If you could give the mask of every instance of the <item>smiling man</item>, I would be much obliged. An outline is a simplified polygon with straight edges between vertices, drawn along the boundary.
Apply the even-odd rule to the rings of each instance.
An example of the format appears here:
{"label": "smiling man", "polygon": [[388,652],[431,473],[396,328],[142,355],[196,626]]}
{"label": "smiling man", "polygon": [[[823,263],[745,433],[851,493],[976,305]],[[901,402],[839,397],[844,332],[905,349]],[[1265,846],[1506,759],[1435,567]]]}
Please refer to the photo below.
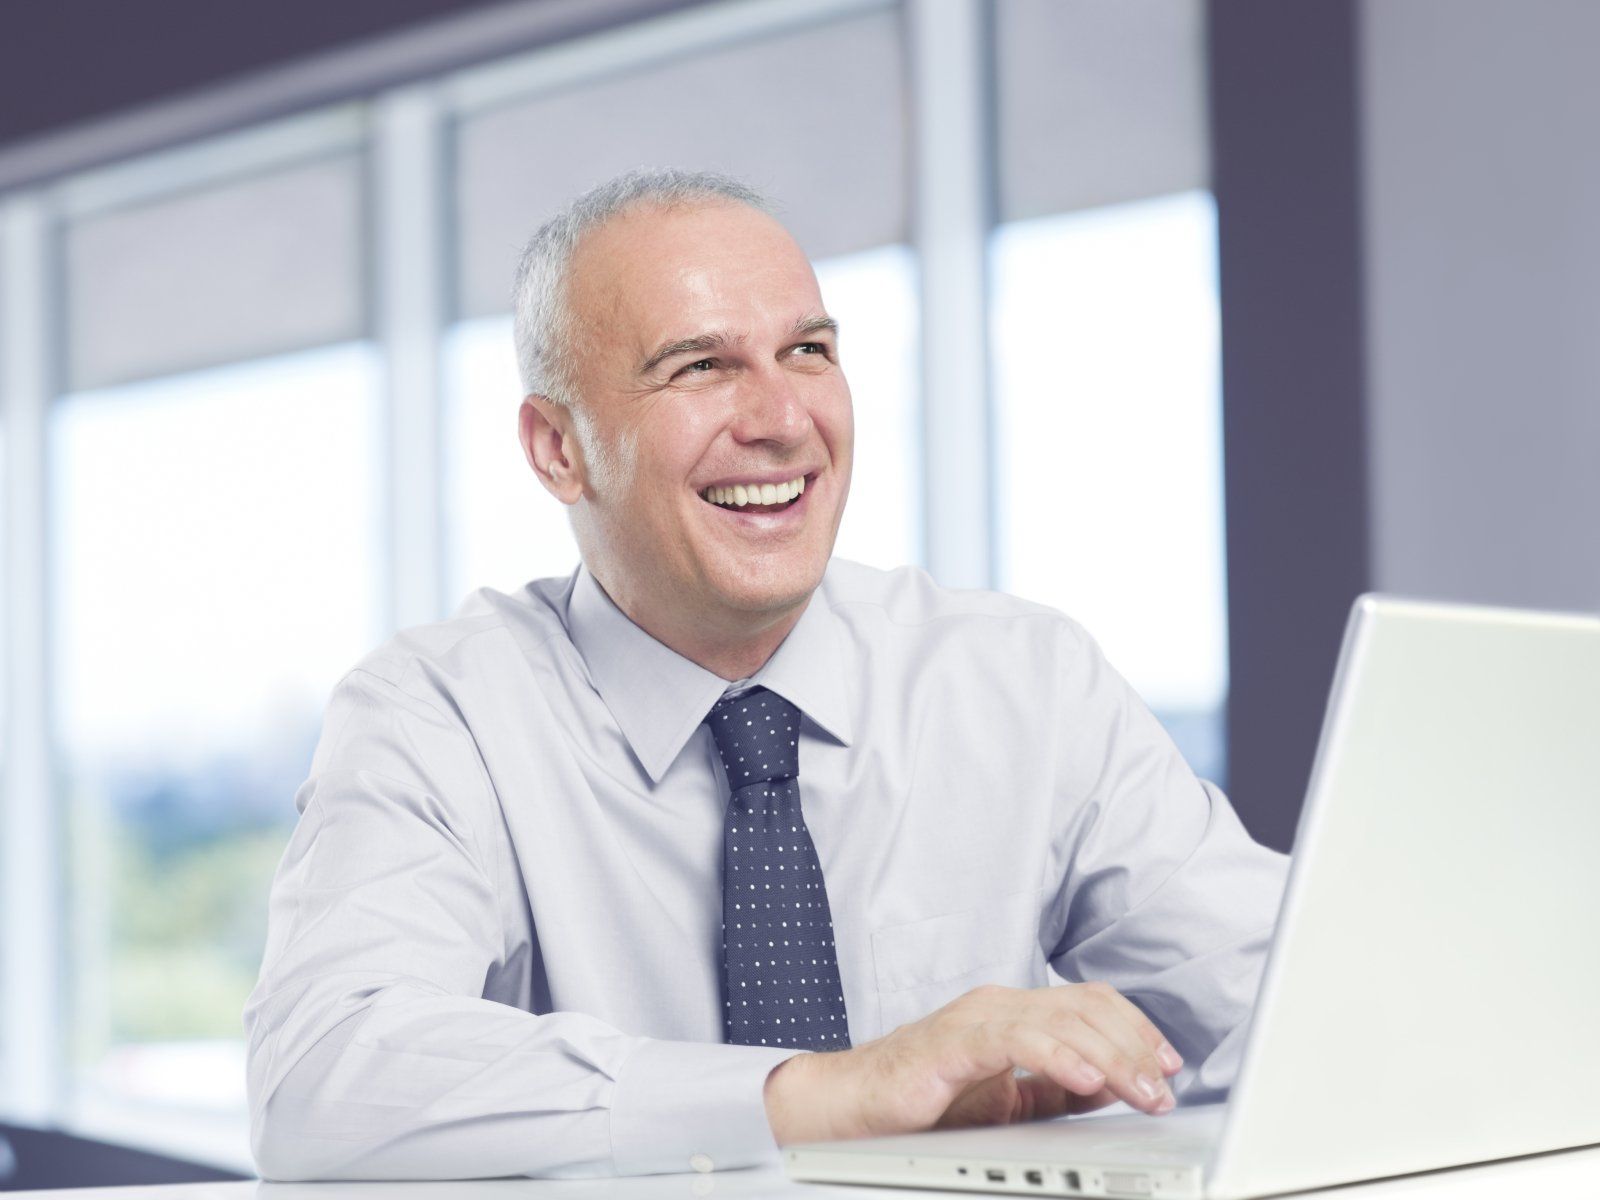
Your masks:
{"label": "smiling man", "polygon": [[[524,265],[522,293],[552,291],[524,307],[553,309],[554,321],[524,320],[518,338],[530,392],[521,412],[522,441],[538,477],[570,510],[585,566],[617,607],[657,641],[728,680],[750,675],[764,663],[793,627],[826,568],[848,491],[853,440],[850,392],[838,363],[838,330],[825,312],[809,262],[778,223],[748,202],[633,204],[585,230],[577,219],[542,231]],[[565,265],[565,285],[548,277]],[[605,194],[592,204],[611,209]]]}
{"label": "smiling man", "polygon": [[1285,859],[1250,840],[1220,790],[1194,777],[1156,721],[1079,627],[1061,613],[995,593],[945,591],[915,568],[884,572],[830,558],[852,475],[853,415],[836,329],[803,253],[754,192],[719,176],[648,170],[597,187],[543,227],[525,250],[515,293],[517,344],[526,392],[518,430],[531,469],[570,513],[583,563],[572,576],[474,596],[454,619],[399,635],[338,685],[272,895],[263,973],[246,1009],[253,1147],[264,1176],[277,1179],[629,1174],[770,1164],[783,1143],[1083,1113],[1120,1101],[1158,1118],[1182,1100],[1216,1100],[1230,1085],[1283,882]]}

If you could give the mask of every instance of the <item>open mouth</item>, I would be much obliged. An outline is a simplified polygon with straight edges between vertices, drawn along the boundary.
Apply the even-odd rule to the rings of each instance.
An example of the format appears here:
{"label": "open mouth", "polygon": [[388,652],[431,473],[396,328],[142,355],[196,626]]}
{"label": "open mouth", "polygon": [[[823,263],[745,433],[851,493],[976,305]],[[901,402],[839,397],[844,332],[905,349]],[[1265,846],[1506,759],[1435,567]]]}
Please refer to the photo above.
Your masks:
{"label": "open mouth", "polygon": [[775,484],[739,484],[706,488],[699,493],[702,499],[717,507],[741,514],[777,513],[798,504],[807,486],[809,477],[802,475],[791,480]]}

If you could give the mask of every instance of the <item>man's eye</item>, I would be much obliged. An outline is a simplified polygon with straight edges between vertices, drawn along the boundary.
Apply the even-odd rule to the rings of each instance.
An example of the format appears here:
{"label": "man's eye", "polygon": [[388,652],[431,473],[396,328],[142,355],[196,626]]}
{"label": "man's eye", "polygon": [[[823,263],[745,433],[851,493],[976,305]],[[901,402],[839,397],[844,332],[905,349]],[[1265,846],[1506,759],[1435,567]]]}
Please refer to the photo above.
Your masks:
{"label": "man's eye", "polygon": [[826,346],[821,343],[812,342],[802,344],[796,347],[796,350],[808,354],[826,354]]}
{"label": "man's eye", "polygon": [[715,361],[710,359],[701,359],[690,363],[681,368],[678,374],[689,373],[704,373],[715,369]]}

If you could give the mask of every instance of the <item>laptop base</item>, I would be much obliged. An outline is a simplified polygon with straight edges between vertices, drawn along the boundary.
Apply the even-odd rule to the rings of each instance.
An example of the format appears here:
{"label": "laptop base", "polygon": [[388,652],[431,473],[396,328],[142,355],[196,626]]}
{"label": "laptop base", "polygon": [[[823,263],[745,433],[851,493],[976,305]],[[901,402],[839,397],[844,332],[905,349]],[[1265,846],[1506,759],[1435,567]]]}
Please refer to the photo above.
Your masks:
{"label": "laptop base", "polygon": [[1199,1200],[1204,1194],[1204,1169],[1222,1132],[1222,1104],[1181,1108],[1161,1118],[1134,1113],[1098,1118],[1079,1118],[793,1147],[784,1153],[790,1177],[811,1182],[861,1184],[1031,1195],[1154,1200]]}

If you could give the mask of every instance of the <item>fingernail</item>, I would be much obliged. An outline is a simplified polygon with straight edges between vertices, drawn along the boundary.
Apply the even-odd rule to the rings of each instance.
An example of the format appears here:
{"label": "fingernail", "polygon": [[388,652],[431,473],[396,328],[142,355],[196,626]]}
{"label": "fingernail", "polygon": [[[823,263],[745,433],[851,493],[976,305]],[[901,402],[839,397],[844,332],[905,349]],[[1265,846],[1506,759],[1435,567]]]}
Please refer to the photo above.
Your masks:
{"label": "fingernail", "polygon": [[1164,1089],[1163,1085],[1149,1076],[1141,1074],[1136,1077],[1135,1084],[1138,1091],[1145,1100],[1153,1103],[1159,1099]]}
{"label": "fingernail", "polygon": [[1081,1063],[1078,1069],[1078,1073],[1087,1086],[1097,1088],[1103,1085],[1107,1079],[1104,1073],[1087,1063]]}
{"label": "fingernail", "polygon": [[1182,1058],[1170,1044],[1163,1042],[1156,1052],[1156,1056],[1164,1069],[1174,1072],[1182,1068],[1183,1063]]}
{"label": "fingernail", "polygon": [[1158,1115],[1170,1112],[1175,1106],[1175,1099],[1169,1089],[1153,1110],[1154,1113]]}

